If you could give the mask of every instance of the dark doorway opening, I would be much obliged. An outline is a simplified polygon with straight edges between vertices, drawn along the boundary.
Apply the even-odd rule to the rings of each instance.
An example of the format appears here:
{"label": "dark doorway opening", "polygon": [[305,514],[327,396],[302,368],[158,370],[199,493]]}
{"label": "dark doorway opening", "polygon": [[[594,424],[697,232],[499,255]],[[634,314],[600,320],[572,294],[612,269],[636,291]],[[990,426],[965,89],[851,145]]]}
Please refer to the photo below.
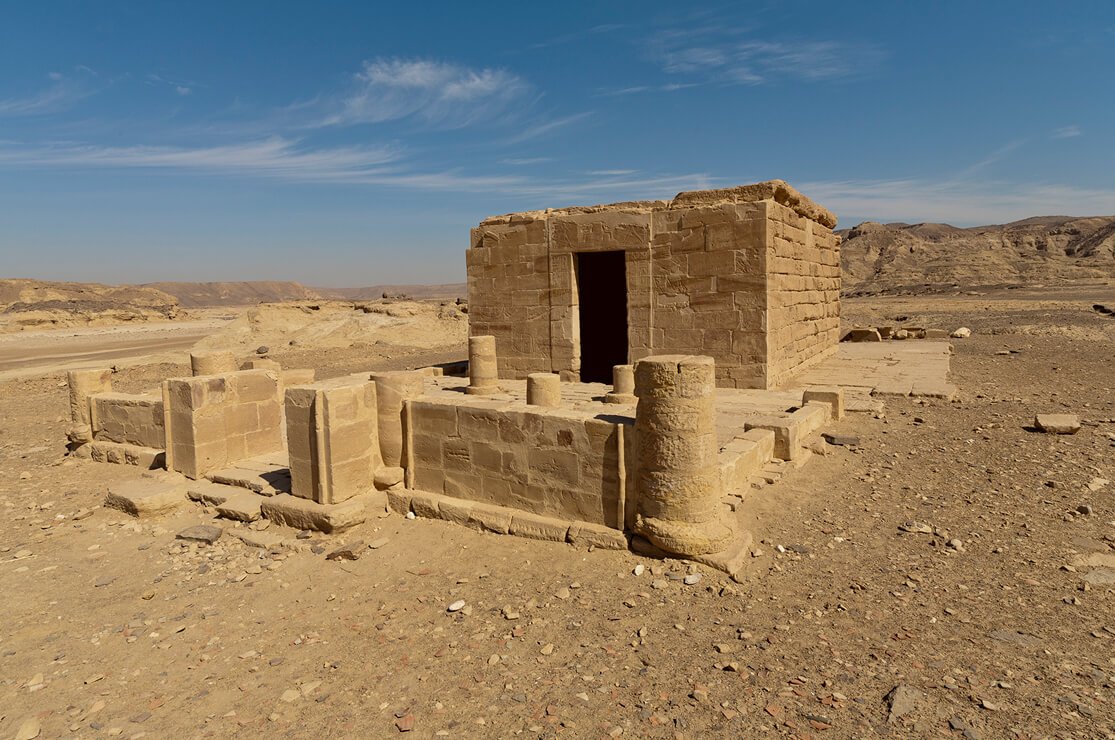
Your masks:
{"label": "dark doorway opening", "polygon": [[581,356],[581,381],[612,384],[613,366],[628,363],[627,324],[627,297],[625,255],[624,251],[578,252],[576,258]]}

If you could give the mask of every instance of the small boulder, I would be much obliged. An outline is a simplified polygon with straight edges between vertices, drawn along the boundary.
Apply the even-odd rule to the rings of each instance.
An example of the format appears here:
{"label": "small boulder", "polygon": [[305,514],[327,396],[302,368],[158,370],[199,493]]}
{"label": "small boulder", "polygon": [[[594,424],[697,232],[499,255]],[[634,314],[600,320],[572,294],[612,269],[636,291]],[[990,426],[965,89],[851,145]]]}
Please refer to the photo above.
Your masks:
{"label": "small boulder", "polygon": [[874,328],[852,328],[842,337],[841,341],[850,342],[881,342],[881,337],[879,331]]}
{"label": "small boulder", "polygon": [[953,331],[950,335],[953,338],[966,338],[970,337],[972,333],[970,329],[966,327],[960,327]]}
{"label": "small boulder", "polygon": [[176,539],[203,542],[207,544],[211,544],[221,537],[223,531],[221,527],[203,524],[190,527],[176,534]]}
{"label": "small boulder", "polygon": [[1076,434],[1081,428],[1081,424],[1079,419],[1076,415],[1068,414],[1038,414],[1035,418],[1034,425],[1037,429],[1043,432],[1053,434]]}

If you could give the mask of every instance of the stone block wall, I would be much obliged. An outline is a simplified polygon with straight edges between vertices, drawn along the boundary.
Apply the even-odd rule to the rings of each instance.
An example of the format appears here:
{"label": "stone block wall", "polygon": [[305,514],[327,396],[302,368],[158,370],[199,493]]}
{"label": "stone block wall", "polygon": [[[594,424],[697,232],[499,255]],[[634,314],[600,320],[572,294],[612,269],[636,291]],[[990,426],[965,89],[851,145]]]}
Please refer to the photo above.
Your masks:
{"label": "stone block wall", "polygon": [[781,386],[795,373],[835,352],[840,335],[840,295],[841,273],[838,237],[826,226],[799,215],[789,208],[773,202],[767,205],[770,236],[767,242],[768,387]]}
{"label": "stone block wall", "polygon": [[286,427],[290,469],[293,495],[323,504],[338,503],[373,489],[375,472],[381,466],[376,389],[374,381],[349,377],[289,388],[285,392]]}
{"label": "stone block wall", "polygon": [[769,389],[785,382],[798,370],[834,350],[838,339],[840,273],[838,241],[832,231],[836,218],[779,180],[736,188],[682,193],[671,201],[646,201],[521,213],[487,219],[472,230],[467,259],[471,334],[496,336],[500,377],[521,378],[533,372],[558,372],[564,380],[580,380],[581,350],[576,254],[595,251],[623,251],[626,289],[628,363],[656,353],[703,354],[715,359],[718,386]]}
{"label": "stone block wall", "polygon": [[167,467],[194,479],[238,461],[283,450],[282,405],[279,374],[270,370],[246,370],[217,375],[171,379],[163,382],[163,398],[167,435]]}
{"label": "stone block wall", "polygon": [[453,400],[426,398],[409,402],[410,417],[408,466],[413,488],[466,500],[502,506],[560,519],[596,524],[624,530],[627,502],[627,467],[632,456],[628,421],[604,420],[560,409],[541,410],[520,404],[478,401],[465,405]]}
{"label": "stone block wall", "polygon": [[91,418],[94,441],[127,444],[150,448],[163,449],[165,444],[163,399],[156,395],[137,395],[114,392],[96,394],[90,398],[92,411]]}

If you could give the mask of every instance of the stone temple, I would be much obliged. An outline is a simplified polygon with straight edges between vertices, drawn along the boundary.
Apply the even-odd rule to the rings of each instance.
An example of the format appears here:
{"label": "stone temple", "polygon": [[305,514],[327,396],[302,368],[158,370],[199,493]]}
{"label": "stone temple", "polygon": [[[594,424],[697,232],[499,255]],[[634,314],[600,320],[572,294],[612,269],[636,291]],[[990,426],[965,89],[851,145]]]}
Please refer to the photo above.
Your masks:
{"label": "stone temple", "polygon": [[499,349],[498,377],[516,380],[538,372],[558,373],[563,381],[612,382],[613,367],[658,354],[708,355],[715,360],[717,386],[766,389],[782,386],[796,374],[834,352],[839,339],[840,256],[834,216],[781,180],[731,188],[680,193],[672,200],[643,201],[527,212],[488,218],[472,230],[467,259],[470,334],[494,336]]}
{"label": "stone temple", "polygon": [[108,369],[70,372],[70,448],[75,456],[167,471],[113,487],[105,503],[136,516],[155,515],[193,501],[212,509],[219,518],[247,524],[263,517],[287,528],[341,532],[389,509],[404,515],[440,519],[488,532],[694,559],[738,576],[750,558],[749,497],[814,455],[822,430],[839,427],[846,411],[879,412],[881,395],[950,395],[947,343],[885,342],[839,344],[839,246],[833,216],[779,180],[729,189],[683,193],[673,199],[542,211],[486,219],[474,231],[467,255],[470,328],[467,378],[442,366],[390,371],[367,370],[322,381],[312,370],[285,368],[267,358],[238,359],[230,353],[194,354],[190,376],[167,379],[147,394],[115,393]]}

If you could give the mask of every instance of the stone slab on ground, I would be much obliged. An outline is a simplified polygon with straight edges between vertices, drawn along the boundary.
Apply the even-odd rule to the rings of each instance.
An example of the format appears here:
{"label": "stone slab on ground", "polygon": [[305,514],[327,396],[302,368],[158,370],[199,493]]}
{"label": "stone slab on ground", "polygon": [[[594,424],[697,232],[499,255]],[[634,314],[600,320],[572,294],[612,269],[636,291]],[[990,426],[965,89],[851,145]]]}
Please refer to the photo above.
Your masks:
{"label": "stone slab on ground", "polygon": [[473,506],[468,518],[468,526],[500,534],[509,534],[512,521],[512,513],[510,509],[478,503]]}
{"label": "stone slab on ground", "polygon": [[628,548],[627,539],[622,531],[612,528],[584,522],[571,522],[567,532],[567,541],[576,546],[591,546],[596,548],[624,550]]}
{"label": "stone slab on ground", "polygon": [[264,497],[254,493],[242,492],[232,496],[217,506],[218,516],[227,519],[244,522],[253,522],[258,520],[262,517],[261,506]]}
{"label": "stone slab on ground", "polygon": [[370,494],[363,494],[337,504],[320,504],[308,499],[304,499],[285,493],[281,493],[266,499],[261,506],[263,515],[276,523],[302,530],[311,530],[329,533],[341,531],[364,522],[367,516],[366,507],[376,498]]}
{"label": "stone slab on ground", "polygon": [[1081,428],[1081,423],[1079,419],[1076,415],[1068,414],[1039,414],[1035,417],[1034,426],[1040,431],[1053,434],[1076,434]]}
{"label": "stone slab on ground", "polygon": [[267,530],[237,529],[230,529],[229,534],[242,542],[247,546],[264,549],[269,549],[284,546],[291,540],[280,532]]}
{"label": "stone slab on ground", "polygon": [[289,469],[285,467],[272,466],[269,470],[262,470],[238,464],[234,466],[207,473],[206,478],[212,482],[229,486],[235,486],[247,489],[255,493],[266,496],[271,496],[281,493],[289,493],[291,489],[291,481]]}
{"label": "stone slab on ground", "polygon": [[191,500],[207,506],[218,506],[224,503],[231,497],[242,493],[242,489],[230,486],[217,484],[204,480],[188,482],[186,489],[187,497]]}
{"label": "stone slab on ground", "polygon": [[511,518],[509,533],[515,535],[535,539],[559,542],[565,542],[570,526],[570,522],[525,512],[513,511]]}
{"label": "stone slab on ground", "polygon": [[187,501],[185,486],[180,483],[147,478],[134,481],[129,481],[111,486],[105,501],[105,507],[115,509],[140,518],[162,514],[173,510]]}
{"label": "stone slab on ground", "polygon": [[223,532],[222,527],[206,524],[199,524],[187,528],[178,532],[175,537],[178,539],[212,544],[222,536]]}

